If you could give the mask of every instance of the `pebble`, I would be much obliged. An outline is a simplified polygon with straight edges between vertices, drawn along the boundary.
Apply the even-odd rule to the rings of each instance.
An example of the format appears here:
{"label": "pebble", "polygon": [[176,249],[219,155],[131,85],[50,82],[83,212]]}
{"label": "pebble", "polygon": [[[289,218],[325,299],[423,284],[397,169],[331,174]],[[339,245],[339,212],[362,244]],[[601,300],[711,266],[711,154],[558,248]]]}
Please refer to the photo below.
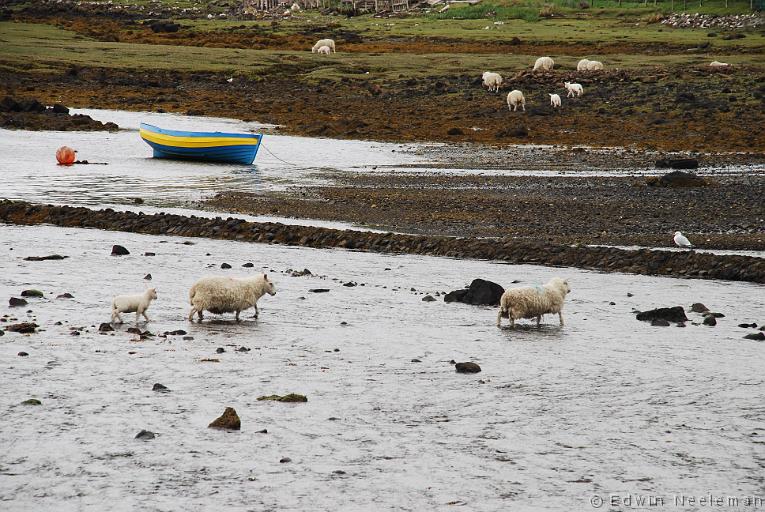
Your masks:
{"label": "pebble", "polygon": [[170,389],[168,388],[164,385],[160,383],[155,383],[153,386],[152,391],[165,393],[166,392],[170,392]]}
{"label": "pebble", "polygon": [[112,256],[119,256],[128,255],[131,253],[124,246],[118,245],[113,245],[111,253]]}
{"label": "pebble", "polygon": [[288,463],[292,461],[292,459],[288,457],[284,457],[279,460],[280,463]]}
{"label": "pebble", "polygon": [[141,430],[135,437],[135,439],[146,440],[154,439],[156,437],[155,433],[145,430]]}
{"label": "pebble", "polygon": [[208,428],[231,430],[240,430],[241,426],[241,422],[239,417],[234,408],[226,407],[223,414],[208,425]]}
{"label": "pebble", "polygon": [[463,362],[455,364],[455,369],[457,373],[476,373],[481,372],[481,368],[478,364],[471,362]]}
{"label": "pebble", "polygon": [[27,357],[29,355],[28,353],[24,351],[19,351],[21,352],[18,352],[17,356],[22,357]]}

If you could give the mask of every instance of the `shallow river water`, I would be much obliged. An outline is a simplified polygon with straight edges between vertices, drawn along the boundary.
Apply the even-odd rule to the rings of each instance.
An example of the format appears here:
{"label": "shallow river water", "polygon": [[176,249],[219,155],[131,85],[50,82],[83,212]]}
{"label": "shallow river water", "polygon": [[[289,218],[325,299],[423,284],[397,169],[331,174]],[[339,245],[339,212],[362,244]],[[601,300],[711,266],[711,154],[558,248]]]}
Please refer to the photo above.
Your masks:
{"label": "shallow river water", "polygon": [[[765,323],[763,287],[755,284],[661,278],[412,256],[397,256],[196,239],[165,237],[64,228],[0,226],[0,314],[37,322],[44,331],[31,335],[8,333],[0,338],[0,511],[152,510],[475,510],[594,510],[590,501],[615,495],[664,496],[667,506],[650,510],[709,510],[701,506],[673,507],[674,496],[765,496],[765,343],[742,339],[741,322]],[[557,274],[569,278],[572,290],[565,308],[565,328],[551,315],[539,331],[525,323],[515,330],[495,328],[496,309],[422,301],[423,294],[459,288],[477,276],[503,283],[537,284]],[[251,275],[262,270],[277,283],[278,294],[260,299],[261,317],[236,324],[230,316],[195,325],[187,322],[187,289],[204,274]],[[151,333],[185,329],[194,340],[173,336],[137,340],[122,327],[116,333],[98,334],[98,324],[109,320],[109,300],[114,293],[141,292],[148,272],[160,298],[148,309]],[[636,320],[631,310],[702,302],[725,315],[716,326],[654,327]],[[206,427],[227,405],[235,408],[243,420],[240,432],[220,432]],[[46,294],[23,308],[8,308],[7,299],[31,287]],[[257,401],[258,395],[305,393],[309,401],[300,405]],[[450,360],[478,362],[484,371],[474,375],[455,374]],[[27,262],[23,257],[55,253],[70,256],[62,261]],[[128,247],[131,256],[110,257],[114,242]],[[143,428],[157,433],[156,440],[140,441],[133,438]],[[285,270],[310,268],[312,276],[289,277]],[[164,395],[151,391],[156,381],[172,389]],[[41,400],[41,406],[19,405],[29,397]],[[70,336],[71,326],[85,327],[81,336]],[[75,299],[55,299],[63,292],[73,293]],[[219,270],[224,261],[234,269]]]}

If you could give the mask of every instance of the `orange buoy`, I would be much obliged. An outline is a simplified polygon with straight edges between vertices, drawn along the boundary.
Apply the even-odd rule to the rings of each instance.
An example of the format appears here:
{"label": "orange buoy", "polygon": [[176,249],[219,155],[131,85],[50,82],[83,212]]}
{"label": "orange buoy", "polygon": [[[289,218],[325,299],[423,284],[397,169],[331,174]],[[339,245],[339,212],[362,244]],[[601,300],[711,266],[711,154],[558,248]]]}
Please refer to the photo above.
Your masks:
{"label": "orange buoy", "polygon": [[75,158],[76,151],[71,148],[67,146],[62,146],[57,150],[56,154],[56,158],[59,164],[68,166],[74,164],[76,156]]}

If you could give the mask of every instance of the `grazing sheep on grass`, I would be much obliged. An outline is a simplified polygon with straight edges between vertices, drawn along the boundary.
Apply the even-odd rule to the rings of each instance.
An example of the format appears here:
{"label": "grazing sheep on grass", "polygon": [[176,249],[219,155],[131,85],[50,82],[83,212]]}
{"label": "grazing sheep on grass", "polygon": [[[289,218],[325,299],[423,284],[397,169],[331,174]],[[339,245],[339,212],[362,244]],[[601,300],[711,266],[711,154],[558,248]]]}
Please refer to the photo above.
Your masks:
{"label": "grazing sheep on grass", "polygon": [[559,95],[557,94],[549,94],[552,108],[560,107],[561,105],[561,99]]}
{"label": "grazing sheep on grass", "polygon": [[255,318],[258,314],[257,302],[266,292],[272,296],[276,294],[274,283],[268,280],[266,273],[255,277],[241,278],[219,277],[206,277],[199,280],[191,287],[189,294],[189,300],[192,307],[188,317],[189,321],[193,321],[193,317],[196,313],[200,322],[203,318],[203,311],[208,311],[214,314],[220,314],[234,312],[238,323],[240,312],[251,307],[255,308]]}
{"label": "grazing sheep on grass", "polygon": [[328,46],[321,46],[317,51],[318,54],[330,55],[331,51],[330,47]]}
{"label": "grazing sheep on grass", "polygon": [[599,71],[604,69],[603,63],[599,61],[591,60],[590,60],[587,67],[587,71]]}
{"label": "grazing sheep on grass", "polygon": [[561,327],[564,325],[562,310],[563,304],[566,296],[571,290],[567,282],[560,278],[552,278],[548,283],[542,286],[509,289],[504,292],[500,300],[500,308],[497,318],[497,326],[500,327],[502,317],[510,318],[510,327],[514,326],[515,320],[525,318],[536,318],[538,328],[540,324],[542,315],[558,313]]}
{"label": "grazing sheep on grass", "polygon": [[112,301],[112,322],[119,321],[119,323],[124,323],[119,313],[136,313],[136,323],[138,323],[141,315],[145,318],[146,322],[150,321],[146,313],[146,311],[150,305],[152,300],[157,298],[156,288],[150,288],[141,294],[125,295],[115,296]]}
{"label": "grazing sheep on grass", "polygon": [[552,71],[554,66],[554,62],[552,58],[548,57],[539,57],[536,61],[533,68],[533,72],[540,71]]}
{"label": "grazing sheep on grass", "polygon": [[576,83],[564,82],[564,86],[568,92],[567,97],[580,96],[583,94],[583,88],[581,84]]}
{"label": "grazing sheep on grass", "polygon": [[318,49],[324,46],[328,46],[333,52],[336,52],[336,49],[334,40],[330,39],[322,39],[318,41],[317,41],[313,47],[312,49],[312,53],[317,53]]}
{"label": "grazing sheep on grass", "polygon": [[483,85],[487,87],[490,92],[494,91],[498,92],[503,80],[502,76],[498,73],[488,71],[483,73],[482,77],[483,81]]}
{"label": "grazing sheep on grass", "polygon": [[525,99],[523,93],[519,90],[514,90],[508,93],[507,100],[508,108],[512,111],[516,111],[519,104],[525,113]]}

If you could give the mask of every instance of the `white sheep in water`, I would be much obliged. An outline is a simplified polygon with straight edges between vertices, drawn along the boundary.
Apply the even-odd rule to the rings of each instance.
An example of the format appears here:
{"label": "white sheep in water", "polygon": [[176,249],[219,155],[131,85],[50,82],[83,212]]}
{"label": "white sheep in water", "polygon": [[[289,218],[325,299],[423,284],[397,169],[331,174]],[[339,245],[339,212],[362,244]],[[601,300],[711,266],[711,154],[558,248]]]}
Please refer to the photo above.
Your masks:
{"label": "white sheep in water", "polygon": [[507,99],[508,109],[512,111],[516,111],[518,106],[520,105],[525,113],[525,98],[523,94],[520,90],[514,90],[508,93]]}
{"label": "white sheep in water", "polygon": [[203,311],[208,311],[214,314],[219,314],[235,312],[237,321],[239,321],[240,312],[251,307],[255,308],[255,316],[258,316],[257,302],[266,292],[272,296],[276,294],[274,283],[268,280],[266,273],[255,277],[240,278],[220,277],[205,277],[197,281],[191,288],[189,292],[189,300],[192,307],[188,317],[189,321],[193,321],[193,317],[196,313],[200,322],[203,318]]}
{"label": "white sheep in water", "polygon": [[566,296],[571,290],[567,281],[557,277],[552,279],[543,286],[514,288],[506,290],[500,298],[500,308],[497,318],[497,326],[501,327],[501,321],[503,317],[509,318],[510,326],[514,326],[515,320],[526,318],[536,318],[538,328],[540,324],[542,315],[558,313],[560,321],[560,326],[564,325],[562,313],[563,304]]}
{"label": "white sheep in water", "polygon": [[317,51],[318,54],[330,55],[331,51],[330,47],[328,46],[321,46]]}
{"label": "white sheep in water", "polygon": [[568,92],[567,97],[580,96],[583,94],[583,88],[581,84],[576,83],[564,82],[564,86]]}
{"label": "white sheep in water", "polygon": [[119,321],[119,323],[124,323],[119,313],[136,313],[136,324],[142,315],[148,323],[150,321],[146,313],[146,311],[150,305],[152,300],[157,299],[156,288],[149,288],[144,293],[140,294],[125,295],[115,296],[112,301],[112,322]]}
{"label": "white sheep in water", "polygon": [[539,57],[536,61],[533,68],[533,72],[540,71],[552,71],[554,66],[554,62],[552,58],[548,57]]}
{"label": "white sheep in water", "polygon": [[561,105],[561,99],[559,95],[557,94],[552,94],[548,93],[550,97],[551,105],[553,108],[560,107]]}
{"label": "white sheep in water", "polygon": [[331,39],[322,39],[317,41],[312,48],[312,53],[316,53],[319,49],[324,46],[328,46],[333,52],[337,52],[336,51],[335,41]]}

